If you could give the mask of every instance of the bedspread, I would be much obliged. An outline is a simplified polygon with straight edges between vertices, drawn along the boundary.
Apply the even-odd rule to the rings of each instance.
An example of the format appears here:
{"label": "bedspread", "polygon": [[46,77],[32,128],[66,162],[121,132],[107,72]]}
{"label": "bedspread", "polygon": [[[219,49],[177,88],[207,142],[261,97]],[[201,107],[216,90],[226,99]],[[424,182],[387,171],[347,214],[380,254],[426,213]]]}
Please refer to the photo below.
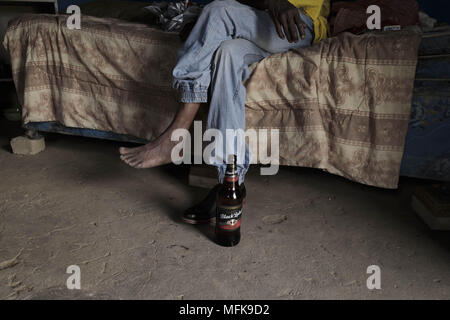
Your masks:
{"label": "bedspread", "polygon": [[255,65],[251,78],[247,82],[247,126],[254,128],[280,128],[280,164],[320,168],[364,184],[394,189],[397,185],[411,109],[420,35],[410,31],[389,33],[371,33],[360,36],[347,33],[322,41],[315,46],[273,55]]}
{"label": "bedspread", "polygon": [[[323,41],[311,47],[273,55],[252,66],[252,74],[245,84],[247,88],[246,121],[248,128],[280,129],[280,164],[319,168],[361,183],[391,189],[397,186],[410,112],[420,35],[412,32],[402,31],[387,33],[373,33],[357,36],[346,33]],[[112,19],[83,16],[81,30],[67,30],[65,16],[43,15],[27,15],[15,19],[10,24],[3,44],[11,56],[14,80],[23,109],[24,124],[31,122],[56,121],[68,127],[96,129],[152,140],[163,132],[172,121],[178,107],[176,94],[171,87],[171,71],[175,63],[180,42],[176,34],[166,33],[149,26]]]}
{"label": "bedspread", "polygon": [[158,136],[169,126],[178,108],[176,96],[171,86],[172,77],[171,73],[177,58],[177,51],[180,44],[178,36],[146,25],[127,22],[116,19],[83,16],[81,30],[69,30],[66,26],[67,15],[35,15],[22,16],[10,22],[4,41],[4,46],[10,54],[14,80],[22,110],[24,124],[31,122],[57,121],[68,127],[95,129],[130,135],[150,140]]}

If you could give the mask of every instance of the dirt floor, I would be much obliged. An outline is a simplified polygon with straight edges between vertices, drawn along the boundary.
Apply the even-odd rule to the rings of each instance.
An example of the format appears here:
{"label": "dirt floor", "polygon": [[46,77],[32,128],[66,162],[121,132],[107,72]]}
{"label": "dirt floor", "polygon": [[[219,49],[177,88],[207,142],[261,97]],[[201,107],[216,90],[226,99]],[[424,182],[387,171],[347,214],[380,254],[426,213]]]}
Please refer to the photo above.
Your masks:
{"label": "dirt floor", "polygon": [[[318,170],[282,167],[277,176],[260,176],[257,166],[250,171],[246,182],[248,197],[243,219],[241,244],[233,248],[220,248],[211,239],[213,231],[210,227],[195,227],[181,223],[182,211],[205,194],[205,190],[187,186],[187,168],[170,165],[157,169],[138,170],[128,167],[119,160],[118,149],[121,143],[52,134],[46,136],[47,149],[36,156],[13,156],[8,146],[10,137],[20,134],[20,129],[0,121],[0,299],[90,298],[139,299],[390,299],[437,299],[450,298],[450,232],[431,232],[409,207],[412,188],[423,181],[403,178],[399,190],[385,190],[364,186]],[[368,265],[378,265],[381,269],[381,290],[369,290],[366,285]],[[81,290],[68,290],[66,268],[77,264],[81,270]]]}

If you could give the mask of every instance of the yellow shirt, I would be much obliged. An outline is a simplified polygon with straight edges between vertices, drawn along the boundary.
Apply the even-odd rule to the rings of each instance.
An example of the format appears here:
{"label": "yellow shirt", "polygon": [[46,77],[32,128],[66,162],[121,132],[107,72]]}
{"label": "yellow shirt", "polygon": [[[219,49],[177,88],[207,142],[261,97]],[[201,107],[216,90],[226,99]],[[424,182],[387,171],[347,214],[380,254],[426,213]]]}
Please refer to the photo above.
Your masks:
{"label": "yellow shirt", "polygon": [[302,8],[307,15],[313,20],[314,24],[315,39],[314,40],[315,43],[325,38],[329,35],[329,31],[327,18],[330,12],[330,0],[287,0],[291,3],[298,8]]}

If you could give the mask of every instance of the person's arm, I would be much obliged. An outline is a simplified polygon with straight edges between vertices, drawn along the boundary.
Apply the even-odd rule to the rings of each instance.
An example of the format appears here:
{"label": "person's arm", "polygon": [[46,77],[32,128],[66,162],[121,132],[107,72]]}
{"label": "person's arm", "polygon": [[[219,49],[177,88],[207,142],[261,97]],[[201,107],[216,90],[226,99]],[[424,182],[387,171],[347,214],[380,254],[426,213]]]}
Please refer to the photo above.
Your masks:
{"label": "person's arm", "polygon": [[296,42],[299,40],[298,33],[303,40],[305,36],[304,25],[297,8],[287,0],[237,0],[238,2],[261,10],[267,10],[273,19],[278,35],[283,39],[286,37],[289,42]]}

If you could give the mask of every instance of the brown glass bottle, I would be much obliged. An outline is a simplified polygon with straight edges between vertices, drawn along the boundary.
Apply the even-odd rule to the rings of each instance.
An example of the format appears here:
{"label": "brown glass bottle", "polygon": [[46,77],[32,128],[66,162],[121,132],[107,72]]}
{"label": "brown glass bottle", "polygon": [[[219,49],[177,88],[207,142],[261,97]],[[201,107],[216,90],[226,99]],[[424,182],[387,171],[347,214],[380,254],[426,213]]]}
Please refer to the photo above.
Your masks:
{"label": "brown glass bottle", "polygon": [[219,245],[228,247],[237,245],[240,240],[240,229],[242,210],[243,198],[239,187],[235,161],[234,158],[234,163],[226,165],[227,167],[223,183],[218,192],[216,207],[216,241]]}

